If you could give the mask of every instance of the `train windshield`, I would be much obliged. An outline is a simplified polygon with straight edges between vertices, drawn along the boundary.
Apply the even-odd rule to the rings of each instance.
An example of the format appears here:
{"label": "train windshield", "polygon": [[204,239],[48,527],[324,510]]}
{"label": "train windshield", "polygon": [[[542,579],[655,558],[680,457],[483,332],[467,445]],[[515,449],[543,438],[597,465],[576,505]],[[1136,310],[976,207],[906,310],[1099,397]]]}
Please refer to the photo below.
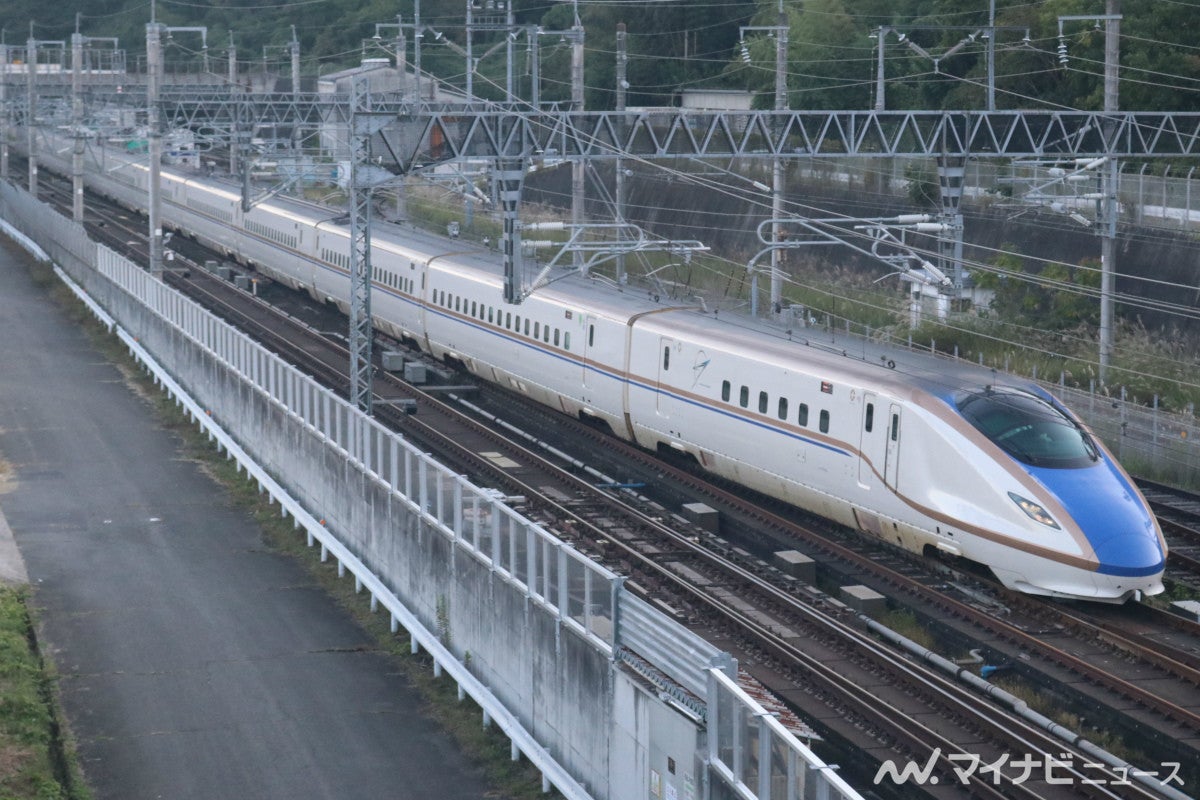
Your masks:
{"label": "train windshield", "polygon": [[990,388],[984,391],[965,395],[957,403],[958,410],[973,426],[1015,459],[1031,466],[1054,468],[1080,468],[1094,463],[1100,457],[1096,446],[1087,433],[1071,419],[1049,403],[1031,394],[995,390]]}

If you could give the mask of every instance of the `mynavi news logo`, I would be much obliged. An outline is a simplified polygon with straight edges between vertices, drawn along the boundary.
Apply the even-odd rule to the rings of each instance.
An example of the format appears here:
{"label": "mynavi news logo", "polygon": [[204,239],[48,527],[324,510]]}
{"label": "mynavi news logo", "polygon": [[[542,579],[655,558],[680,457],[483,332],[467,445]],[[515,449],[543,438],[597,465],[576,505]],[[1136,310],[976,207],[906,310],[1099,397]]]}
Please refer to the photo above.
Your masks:
{"label": "mynavi news logo", "polygon": [[[977,754],[952,753],[945,755],[959,783],[966,785],[974,777],[989,778],[994,785],[1004,783],[1019,785],[1031,780],[1056,785],[1132,786],[1134,779],[1155,778],[1163,787],[1172,784],[1183,786],[1184,782],[1178,775],[1181,765],[1177,762],[1163,762],[1161,770],[1149,771],[1127,767],[1115,767],[1099,762],[1078,761],[1064,753],[1061,758],[1028,754],[1017,758],[1004,754],[990,764]],[[941,748],[935,748],[925,763],[910,761],[899,765],[893,760],[883,761],[873,780],[877,786],[887,780],[896,785],[937,785],[941,779],[933,771],[942,755]]]}

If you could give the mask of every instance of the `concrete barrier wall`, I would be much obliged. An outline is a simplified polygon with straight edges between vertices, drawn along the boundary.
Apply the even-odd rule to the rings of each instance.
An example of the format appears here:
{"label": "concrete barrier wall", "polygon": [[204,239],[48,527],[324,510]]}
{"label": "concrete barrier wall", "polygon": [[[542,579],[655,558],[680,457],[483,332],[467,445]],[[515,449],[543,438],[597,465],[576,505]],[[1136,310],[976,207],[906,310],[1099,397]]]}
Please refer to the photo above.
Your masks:
{"label": "concrete barrier wall", "polygon": [[[393,629],[402,624],[511,739],[543,772],[544,781],[571,799],[653,797],[666,786],[680,798],[723,796],[797,798],[818,787],[832,798],[858,796],[780,726],[766,726],[752,738],[719,736],[705,744],[704,717],[720,703],[723,719],[759,720],[766,713],[730,679],[735,668],[729,657],[662,615],[645,613],[616,576],[440,465],[130,262],[88,241],[82,229],[5,183],[0,192],[6,218],[44,248],[122,327],[132,348],[178,397],[186,394],[191,413],[246,465],[260,485],[305,527],[310,543],[318,542],[392,613]],[[665,689],[620,666],[629,645],[668,680]],[[745,769],[752,763],[785,780],[751,779]],[[630,620],[623,623],[617,612],[623,605]]]}

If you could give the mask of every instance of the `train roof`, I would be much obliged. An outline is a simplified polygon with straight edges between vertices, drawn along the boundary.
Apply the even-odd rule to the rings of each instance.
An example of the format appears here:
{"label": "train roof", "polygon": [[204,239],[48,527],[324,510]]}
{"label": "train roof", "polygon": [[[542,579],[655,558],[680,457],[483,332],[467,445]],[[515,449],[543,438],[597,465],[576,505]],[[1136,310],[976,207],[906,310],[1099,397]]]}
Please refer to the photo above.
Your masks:
{"label": "train roof", "polygon": [[[883,341],[825,329],[799,321],[790,328],[773,321],[752,317],[735,309],[706,310],[700,300],[681,300],[656,294],[655,289],[634,284],[618,285],[603,276],[582,275],[570,267],[552,269],[543,286],[532,293],[530,300],[542,299],[622,323],[639,314],[643,325],[718,348],[730,349],[784,368],[799,368],[798,361],[834,379],[898,391],[920,388],[942,397],[960,389],[998,383],[1027,386],[1028,382],[967,362],[957,361]],[[442,236],[414,226],[374,220],[372,231],[375,244],[423,263],[431,260],[435,270],[492,285],[498,291],[503,284],[503,265],[499,252],[472,241]],[[269,202],[290,217],[348,227],[345,215],[306,201],[279,196]],[[542,267],[527,263],[524,274],[530,280]]]}

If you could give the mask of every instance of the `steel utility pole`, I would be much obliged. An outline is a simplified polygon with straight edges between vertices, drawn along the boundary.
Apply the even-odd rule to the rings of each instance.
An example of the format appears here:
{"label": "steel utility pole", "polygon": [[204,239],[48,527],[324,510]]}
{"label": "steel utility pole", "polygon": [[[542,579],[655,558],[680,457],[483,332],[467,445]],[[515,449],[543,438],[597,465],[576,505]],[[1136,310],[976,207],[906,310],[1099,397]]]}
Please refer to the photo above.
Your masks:
{"label": "steel utility pole", "polygon": [[7,180],[9,176],[9,150],[8,139],[11,128],[12,117],[8,102],[9,53],[4,34],[0,32],[0,114],[4,115],[0,123],[0,180]]}
{"label": "steel utility pole", "polygon": [[163,75],[162,33],[175,31],[186,32],[199,32],[202,38],[204,58],[207,68],[207,27],[169,27],[156,21],[156,2],[151,1],[151,20],[146,27],[147,59],[147,79],[149,166],[149,267],[151,274],[161,277],[163,269],[163,231],[161,219],[161,178],[162,136],[160,112],[160,92]]}
{"label": "steel utility pole", "polygon": [[[616,111],[620,113],[626,111],[626,91],[628,87],[627,74],[627,34],[625,22],[617,23],[616,42],[617,57],[616,66]],[[615,163],[614,176],[616,222],[620,225],[625,222],[626,189],[624,160],[618,157]],[[617,256],[615,264],[616,273],[615,277],[618,284],[623,284],[625,280],[625,257],[623,252]],[[619,131],[623,141],[625,133],[623,126]]]}
{"label": "steel utility pole", "polygon": [[[571,109],[578,114],[584,110],[584,30],[578,14],[578,0],[574,0],[574,14],[571,32],[572,53],[571,62]],[[585,165],[583,160],[577,158],[572,161],[572,222],[576,227],[584,223],[585,192]],[[574,256],[574,267],[583,268],[583,254],[577,251]]]}
{"label": "steel utility pole", "polygon": [[[1097,232],[1101,237],[1101,269],[1099,341],[1098,345],[1099,377],[1102,383],[1106,380],[1113,349],[1114,331],[1114,302],[1116,263],[1116,241],[1118,210],[1117,195],[1120,169],[1118,159],[1111,151],[1100,169],[1100,200],[1098,205]],[[1067,65],[1066,46],[1063,36],[1063,23],[1067,21],[1105,22],[1105,62],[1104,66],[1103,111],[1105,115],[1115,115],[1119,108],[1119,70],[1120,0],[1106,0],[1106,13],[1102,15],[1071,15],[1058,17],[1060,63]],[[1117,120],[1109,118],[1100,123],[1106,130],[1117,124]],[[1104,141],[1112,141],[1114,137],[1106,135]]]}
{"label": "steel utility pole", "polygon": [[372,195],[365,172],[369,169],[370,141],[369,118],[362,113],[369,107],[369,81],[360,76],[353,79],[351,87],[350,184],[351,213],[350,218],[351,257],[350,282],[350,402],[369,416],[372,412],[372,365],[371,360],[373,329],[371,315],[371,271],[370,244]]}
{"label": "steel utility pole", "polygon": [[[783,0],[779,0],[776,44],[775,109],[779,111],[786,110],[788,105],[787,88],[787,54],[789,39],[789,27],[788,20],[783,4]],[[772,205],[773,218],[777,220],[783,216],[784,195],[786,190],[784,160],[777,154],[773,160]],[[771,255],[771,307],[777,317],[782,311],[782,294],[783,276],[781,266],[782,250],[774,249]],[[774,223],[772,233],[773,240],[777,243],[781,240],[782,229],[779,223]]]}
{"label": "steel utility pole", "polygon": [[84,38],[78,30],[80,15],[76,14],[76,30],[72,36],[72,117],[73,137],[72,170],[73,221],[83,222],[84,206],[83,171],[84,140],[82,128],[83,122],[83,112],[81,92],[83,43]]}
{"label": "steel utility pole", "polygon": [[26,58],[27,88],[27,106],[28,110],[26,122],[28,171],[28,188],[31,195],[37,197],[37,171],[35,126],[37,101],[36,97],[37,47],[37,41],[33,37],[33,22],[29,25],[31,34],[27,42]]}
{"label": "steel utility pole", "polygon": [[[1101,276],[1101,309],[1099,353],[1099,375],[1101,382],[1105,382],[1113,348],[1114,330],[1114,299],[1116,264],[1116,241],[1118,208],[1117,197],[1119,177],[1119,162],[1111,156],[1103,167],[1101,192],[1103,197]],[[1115,113],[1119,106],[1119,78],[1120,0],[1106,0],[1106,22],[1104,89],[1104,112]]]}
{"label": "steel utility pole", "polygon": [[148,205],[149,227],[149,270],[152,275],[161,277],[163,269],[163,233],[161,221],[161,165],[162,143],[159,114],[159,93],[163,70],[161,44],[162,32],[165,26],[157,22],[154,16],[155,7],[152,3],[151,21],[146,25],[148,126],[149,162],[149,192]]}
{"label": "steel utility pole", "polygon": [[[787,53],[789,37],[788,17],[780,0],[778,6],[777,26],[742,26],[739,31],[744,44],[746,31],[763,31],[776,38],[775,77],[775,111],[787,110]],[[783,217],[783,200],[785,189],[785,173],[783,158],[776,154],[772,163],[772,220],[772,237],[777,245],[783,233],[779,220]],[[769,292],[771,313],[778,315],[782,309],[782,271],[780,267],[780,248],[771,248],[770,287]],[[747,64],[751,63],[748,51],[743,50],[743,58]],[[758,298],[753,298],[752,305],[756,304]]]}

